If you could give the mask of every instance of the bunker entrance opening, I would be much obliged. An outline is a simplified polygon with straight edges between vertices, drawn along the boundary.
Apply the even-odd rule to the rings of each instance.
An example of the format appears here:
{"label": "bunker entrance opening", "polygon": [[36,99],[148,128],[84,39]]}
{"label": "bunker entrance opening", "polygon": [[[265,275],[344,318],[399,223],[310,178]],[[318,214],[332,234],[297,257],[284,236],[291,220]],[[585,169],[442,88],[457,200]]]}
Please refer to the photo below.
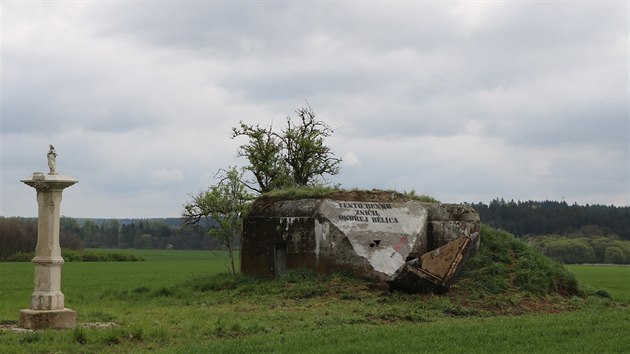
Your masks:
{"label": "bunker entrance opening", "polygon": [[279,276],[287,272],[287,244],[283,242],[274,244],[274,275]]}

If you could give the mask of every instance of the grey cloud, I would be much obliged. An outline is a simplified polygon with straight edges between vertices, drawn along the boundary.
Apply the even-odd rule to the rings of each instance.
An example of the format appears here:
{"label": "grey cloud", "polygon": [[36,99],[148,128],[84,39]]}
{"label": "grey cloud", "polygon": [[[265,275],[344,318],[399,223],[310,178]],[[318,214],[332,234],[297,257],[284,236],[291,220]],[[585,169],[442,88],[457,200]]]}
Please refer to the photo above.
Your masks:
{"label": "grey cloud", "polygon": [[[329,179],[346,187],[417,189],[447,201],[475,201],[456,198],[558,198],[563,195],[619,202],[621,194],[628,193],[628,153],[627,4],[613,3],[464,2],[297,3],[161,2],[11,3],[7,8],[3,30],[2,213],[13,214],[28,209],[32,199],[16,181],[44,164],[43,155],[49,142],[57,144],[62,168],[82,181],[74,196],[78,201],[71,211],[86,216],[135,216],[176,215],[188,195],[208,185],[216,169],[241,162],[233,156],[240,141],[229,140],[229,129],[241,119],[253,123],[281,122],[307,99],[319,116],[337,129],[331,143],[338,155],[355,154],[362,163],[344,166],[341,175]],[[28,202],[13,201],[26,196]]]}

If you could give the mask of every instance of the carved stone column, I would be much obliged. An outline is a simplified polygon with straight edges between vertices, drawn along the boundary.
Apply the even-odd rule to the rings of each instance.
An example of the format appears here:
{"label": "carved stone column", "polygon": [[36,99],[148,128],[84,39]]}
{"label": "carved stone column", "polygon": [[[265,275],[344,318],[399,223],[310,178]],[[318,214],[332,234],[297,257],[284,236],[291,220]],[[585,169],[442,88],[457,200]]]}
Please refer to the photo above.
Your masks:
{"label": "carved stone column", "polygon": [[48,328],[73,328],[76,324],[76,312],[70,309],[65,308],[63,294],[60,290],[61,280],[61,267],[63,263],[59,239],[60,221],[60,205],[62,198],[62,190],[78,182],[77,180],[71,177],[54,174],[45,175],[40,172],[35,172],[32,177],[21,181],[36,189],[38,206],[38,239],[35,251],[35,256],[32,260],[35,268],[34,285],[34,291],[31,297],[31,308],[20,310],[19,326],[23,328],[39,329]]}

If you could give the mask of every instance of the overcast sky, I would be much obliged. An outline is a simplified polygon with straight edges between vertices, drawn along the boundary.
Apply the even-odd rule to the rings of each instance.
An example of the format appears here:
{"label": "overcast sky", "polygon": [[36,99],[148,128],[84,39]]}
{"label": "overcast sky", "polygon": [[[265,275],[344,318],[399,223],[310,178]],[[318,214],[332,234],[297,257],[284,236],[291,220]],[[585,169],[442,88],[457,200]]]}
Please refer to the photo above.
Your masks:
{"label": "overcast sky", "polygon": [[565,200],[569,203],[629,205],[629,158],[628,1],[619,1],[349,2],[81,1],[2,1],[1,184],[0,216],[37,216],[36,191],[18,181],[37,171],[47,172],[46,155],[49,143],[56,145],[58,172],[81,181],[64,192],[61,214],[74,217],[177,217],[190,195],[210,186],[217,169],[246,162],[236,157],[237,146],[246,141],[230,138],[230,129],[240,122],[280,125],[307,101],[318,116],[336,130],[328,145],[344,160],[340,174],[327,179],[346,188],[379,188],[428,194],[444,202],[488,202],[497,197],[519,200]]}

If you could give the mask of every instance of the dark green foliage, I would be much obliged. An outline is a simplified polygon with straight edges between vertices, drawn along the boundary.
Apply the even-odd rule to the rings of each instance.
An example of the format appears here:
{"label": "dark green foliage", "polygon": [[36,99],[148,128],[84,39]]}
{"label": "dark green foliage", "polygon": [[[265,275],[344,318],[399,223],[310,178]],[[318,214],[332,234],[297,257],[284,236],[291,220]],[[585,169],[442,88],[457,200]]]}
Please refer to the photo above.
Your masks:
{"label": "dark green foliage", "polygon": [[535,248],[547,256],[558,261],[568,264],[587,263],[630,264],[630,241],[624,241],[609,237],[596,237],[545,235],[544,236],[528,237],[524,239]]}
{"label": "dark green foliage", "polygon": [[510,234],[506,232],[482,226],[481,233],[481,246],[478,254],[469,259],[461,276],[459,287],[473,289],[478,287],[484,292],[495,294],[510,291],[518,291],[530,293],[537,296],[553,293],[558,293],[564,295],[575,295],[580,293],[577,281],[573,275],[560,264],[547,258]]}
{"label": "dark green foliage", "polygon": [[236,270],[234,258],[234,240],[239,239],[241,230],[242,218],[248,213],[253,196],[247,192],[245,185],[242,181],[242,173],[235,167],[231,167],[227,170],[220,171],[221,175],[219,183],[211,186],[208,190],[198,193],[189,203],[185,204],[182,214],[184,226],[197,226],[203,221],[215,223],[209,230],[208,234],[222,245],[228,252],[230,270],[232,274],[236,274]]}
{"label": "dark green foliage", "polygon": [[[252,127],[240,122],[240,128],[233,128],[232,137],[244,136],[249,138],[248,144],[240,145],[237,156],[246,158],[250,163],[244,168],[253,174],[255,181],[249,182],[245,182],[249,188],[259,193],[264,193],[291,185],[289,171],[282,157],[283,146],[281,141],[273,131],[272,126],[263,128],[258,125]],[[253,182],[259,186],[254,187]]]}
{"label": "dark green foliage", "polygon": [[242,182],[257,193],[266,193],[276,189],[317,185],[321,183],[324,175],[334,175],[339,172],[341,159],[334,157],[334,153],[325,143],[325,139],[331,136],[333,132],[332,128],[322,121],[317,120],[311,107],[296,110],[299,119],[294,120],[290,117],[286,117],[286,127],[280,132],[274,132],[272,126],[262,128],[258,125],[254,126],[240,122],[240,126],[232,130],[232,138],[243,136],[249,139],[249,143],[239,146],[238,157],[245,157],[249,164],[244,168],[253,174],[255,183],[244,181]]}
{"label": "dark green foliage", "polygon": [[294,123],[290,117],[287,117],[287,126],[278,137],[282,141],[284,150],[283,158],[289,171],[291,177],[291,181],[297,186],[303,186],[315,184],[319,178],[326,174],[335,175],[339,172],[341,159],[335,158],[330,148],[324,144],[324,139],[331,136],[333,132],[332,128],[324,122],[315,119],[315,114],[311,108],[299,108],[296,112],[299,118],[298,122]]}
{"label": "dark green foliage", "polygon": [[[213,238],[207,238],[207,232],[212,223],[204,223],[199,227],[181,228],[181,218],[127,219],[91,219],[60,217],[60,244],[63,249],[104,248],[126,249],[130,248],[143,249],[216,249],[221,248]],[[24,257],[16,254],[33,252],[37,242],[37,218],[7,218],[0,216],[0,261],[4,261],[11,257],[15,261]]]}
{"label": "dark green foliage", "polygon": [[[109,252],[86,250],[78,251],[80,250],[62,250],[62,256],[65,262],[129,262],[144,261],[144,258],[130,253],[116,252]],[[15,254],[7,259],[8,262],[29,262],[34,256],[34,252],[22,253]]]}
{"label": "dark green foliage", "polygon": [[630,240],[630,206],[623,207],[598,205],[569,205],[565,202],[551,201],[506,201],[502,199],[495,199],[488,204],[480,203],[470,205],[479,213],[481,218],[487,225],[508,231],[518,236],[533,235],[543,235],[554,234],[591,237],[596,236],[605,236],[610,237],[615,235],[626,240]]}
{"label": "dark green foliage", "polygon": [[623,264],[628,262],[628,259],[621,248],[613,246],[610,246],[605,249],[604,254],[604,261],[605,263],[616,264]]}
{"label": "dark green foliage", "polygon": [[4,261],[9,262],[30,262],[34,256],[34,252],[18,252],[5,258]]}
{"label": "dark green foliage", "polygon": [[583,263],[592,263],[595,259],[594,249],[584,240],[576,239],[558,239],[556,240],[552,240],[546,243],[542,251],[547,256],[558,261],[566,264]]}
{"label": "dark green foliage", "polygon": [[120,252],[110,252],[86,250],[82,251],[66,250],[62,250],[62,257],[67,261],[100,262],[129,262],[144,261],[144,258],[130,253]]}
{"label": "dark green foliage", "polygon": [[37,221],[32,219],[14,218],[5,218],[0,216],[0,261],[3,261],[15,254],[22,252],[28,252],[35,249],[37,241]]}

